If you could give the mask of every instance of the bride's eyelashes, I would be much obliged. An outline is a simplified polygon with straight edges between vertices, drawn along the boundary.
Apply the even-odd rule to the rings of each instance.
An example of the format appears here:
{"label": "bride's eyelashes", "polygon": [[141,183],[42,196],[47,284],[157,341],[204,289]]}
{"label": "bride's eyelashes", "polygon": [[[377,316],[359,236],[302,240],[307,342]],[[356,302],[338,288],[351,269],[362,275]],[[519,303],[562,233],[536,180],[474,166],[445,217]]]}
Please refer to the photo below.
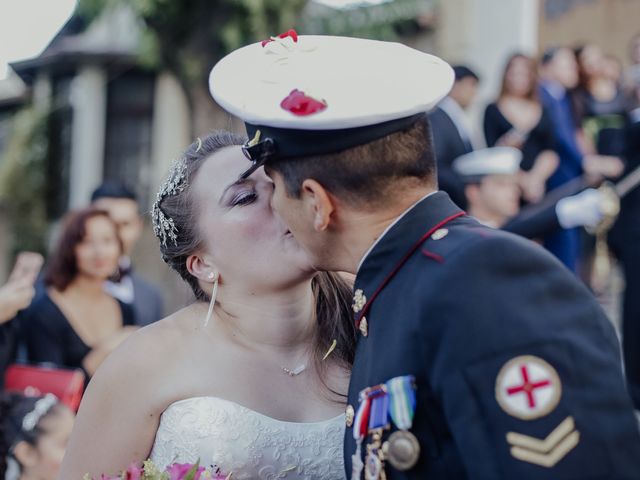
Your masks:
{"label": "bride's eyelashes", "polygon": [[254,202],[258,197],[258,193],[254,190],[246,190],[237,193],[232,199],[231,204],[233,206],[242,206],[250,204]]}

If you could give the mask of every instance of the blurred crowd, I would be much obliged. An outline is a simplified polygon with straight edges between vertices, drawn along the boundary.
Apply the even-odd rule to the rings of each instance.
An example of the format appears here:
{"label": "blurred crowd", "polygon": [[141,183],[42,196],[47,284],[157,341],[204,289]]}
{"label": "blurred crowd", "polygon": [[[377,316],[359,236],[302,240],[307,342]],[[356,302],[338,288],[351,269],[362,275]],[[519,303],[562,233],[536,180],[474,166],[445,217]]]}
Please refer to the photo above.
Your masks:
{"label": "blurred crowd", "polygon": [[90,204],[84,209],[72,211],[64,217],[44,272],[40,272],[43,261],[36,253],[26,253],[19,255],[13,272],[0,292],[0,301],[6,297],[6,306],[2,306],[3,315],[4,353],[3,367],[16,358],[28,362],[81,370],[88,380],[107,355],[114,349],[135,329],[163,318],[163,298],[158,288],[140,276],[133,268],[131,254],[142,232],[143,221],[135,195],[124,184],[110,181],[101,185],[93,192]]}
{"label": "blurred crowd", "polygon": [[[19,254],[9,279],[0,289],[0,387],[15,391],[31,378],[37,384],[47,385],[71,398],[82,391],[102,361],[134,331],[163,317],[163,298],[159,290],[135,271],[130,256],[142,232],[143,221],[135,195],[122,183],[106,182],[95,190],[86,208],[68,213],[64,218],[45,268],[42,273],[43,257],[30,251]],[[29,387],[26,394],[3,392],[0,401],[0,471],[21,472],[20,478],[54,479],[56,475],[73,422],[72,412],[58,399],[37,388]],[[16,361],[36,366],[34,370],[22,369],[19,375],[11,376],[11,364]],[[73,381],[77,377],[65,372],[82,372],[80,385]],[[18,386],[9,383],[20,376]]]}
{"label": "blurred crowd", "polygon": [[[597,289],[603,280],[596,277],[611,257],[616,259],[624,277],[621,330],[626,375],[636,408],[640,408],[640,249],[640,188],[616,188],[615,183],[637,177],[640,164],[640,33],[629,42],[629,65],[626,69],[619,58],[606,54],[595,44],[550,48],[537,59],[517,52],[506,60],[498,96],[485,107],[481,125],[474,125],[470,113],[481,79],[466,65],[455,66],[455,84],[448,97],[430,114],[441,188],[470,213],[486,224],[518,233],[540,242],[588,285]],[[482,131],[485,142],[477,142],[474,131]]]}
{"label": "blurred crowd", "polygon": [[[481,125],[474,125],[468,111],[473,106],[480,79],[469,66],[455,66],[455,84],[449,96],[430,114],[441,186],[459,205],[488,225],[513,231],[543,243],[558,259],[588,282],[597,242],[580,227],[598,228],[606,214],[604,190],[598,190],[605,180],[616,182],[640,166],[640,33],[630,41],[630,66],[624,69],[619,58],[604,54],[597,45],[552,48],[537,58],[515,53],[506,61],[498,96],[485,107]],[[5,371],[16,362],[83,372],[83,387],[106,357],[134,331],[164,317],[162,295],[155,286],[136,272],[130,256],[143,230],[143,222],[135,196],[124,184],[108,182],[96,188],[86,208],[66,215],[42,273],[43,257],[26,252],[18,256],[13,272],[0,290],[0,387],[4,383]],[[27,394],[3,392],[0,404],[0,463],[7,461],[6,468],[21,471],[21,479],[54,479],[73,421],[72,410],[43,391],[33,390]],[[640,188],[621,198],[619,215],[608,231],[608,246],[623,270],[625,282],[622,329],[626,372],[636,408],[640,405],[640,290]],[[483,132],[485,142],[479,141],[474,132]]]}
{"label": "blurred crowd", "polygon": [[[631,40],[630,53],[631,66],[625,71],[619,59],[603,53],[597,45],[584,45],[576,48],[560,47],[548,50],[538,59],[517,52],[506,61],[498,97],[485,107],[481,128],[473,128],[467,110],[472,106],[481,80],[469,67],[461,65],[454,67],[456,78],[452,92],[430,115],[438,164],[440,188],[448,192],[457,203],[485,222],[499,228],[507,226],[525,210],[531,214],[535,209],[583,191],[587,186],[598,186],[605,180],[616,181],[637,166],[639,154],[638,125],[640,118],[640,34]],[[583,215],[577,218],[560,218],[560,227],[550,232],[535,232],[525,236],[537,238],[571,270],[587,278],[589,250],[578,230],[569,226],[590,226],[601,218]],[[519,150],[519,167],[510,185],[496,185],[494,177],[478,182],[478,172],[490,178],[494,167],[485,162],[483,171],[469,173],[469,164],[459,160],[465,155],[478,161],[478,142],[487,147],[508,147]],[[622,201],[624,221],[618,221],[617,228],[632,221],[626,215],[634,202]],[[588,210],[593,196],[583,194],[583,206]],[[480,152],[486,157],[505,151],[493,149]],[[483,143],[474,138],[474,131],[483,131]]]}

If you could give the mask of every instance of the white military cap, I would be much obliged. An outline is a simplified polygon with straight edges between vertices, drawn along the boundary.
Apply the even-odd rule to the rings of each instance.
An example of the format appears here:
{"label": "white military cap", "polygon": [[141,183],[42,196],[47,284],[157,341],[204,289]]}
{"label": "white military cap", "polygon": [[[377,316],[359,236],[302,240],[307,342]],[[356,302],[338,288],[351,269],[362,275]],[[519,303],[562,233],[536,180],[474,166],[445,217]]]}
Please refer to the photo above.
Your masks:
{"label": "white military cap", "polygon": [[241,48],[231,53],[218,62],[210,74],[209,86],[213,98],[226,110],[244,121],[250,141],[245,147],[245,153],[254,163],[254,169],[273,158],[291,158],[332,153],[366,143],[411,126],[446,95],[453,84],[454,76],[451,67],[441,59],[397,43],[333,36],[299,36],[292,30],[277,37]]}
{"label": "white military cap", "polygon": [[454,160],[452,166],[454,171],[466,181],[477,181],[478,179],[488,175],[505,175],[514,174],[518,172],[522,158],[522,154],[520,150],[510,147],[493,147],[491,148],[480,149],[461,156]]}

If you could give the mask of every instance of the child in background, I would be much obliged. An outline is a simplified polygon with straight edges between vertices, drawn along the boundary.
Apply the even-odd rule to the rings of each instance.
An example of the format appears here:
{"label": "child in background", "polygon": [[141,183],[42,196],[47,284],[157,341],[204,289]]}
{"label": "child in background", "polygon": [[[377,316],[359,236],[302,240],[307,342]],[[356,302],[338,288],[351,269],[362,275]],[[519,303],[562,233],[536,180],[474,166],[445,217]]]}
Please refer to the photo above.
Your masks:
{"label": "child in background", "polygon": [[74,422],[74,414],[53,395],[48,394],[43,397],[29,397],[15,393],[2,393],[0,397],[0,480],[55,480],[58,472]]}

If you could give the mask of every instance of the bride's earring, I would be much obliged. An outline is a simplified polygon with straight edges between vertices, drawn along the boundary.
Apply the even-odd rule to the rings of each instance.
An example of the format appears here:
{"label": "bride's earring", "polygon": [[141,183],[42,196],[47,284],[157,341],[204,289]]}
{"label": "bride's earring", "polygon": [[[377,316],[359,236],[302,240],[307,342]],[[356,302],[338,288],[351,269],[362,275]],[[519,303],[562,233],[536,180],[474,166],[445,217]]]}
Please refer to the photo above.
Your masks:
{"label": "bride's earring", "polygon": [[217,294],[218,287],[219,273],[210,272],[208,275],[208,279],[213,281],[213,288],[210,302],[207,315],[204,323],[204,327],[207,326],[212,316]]}

